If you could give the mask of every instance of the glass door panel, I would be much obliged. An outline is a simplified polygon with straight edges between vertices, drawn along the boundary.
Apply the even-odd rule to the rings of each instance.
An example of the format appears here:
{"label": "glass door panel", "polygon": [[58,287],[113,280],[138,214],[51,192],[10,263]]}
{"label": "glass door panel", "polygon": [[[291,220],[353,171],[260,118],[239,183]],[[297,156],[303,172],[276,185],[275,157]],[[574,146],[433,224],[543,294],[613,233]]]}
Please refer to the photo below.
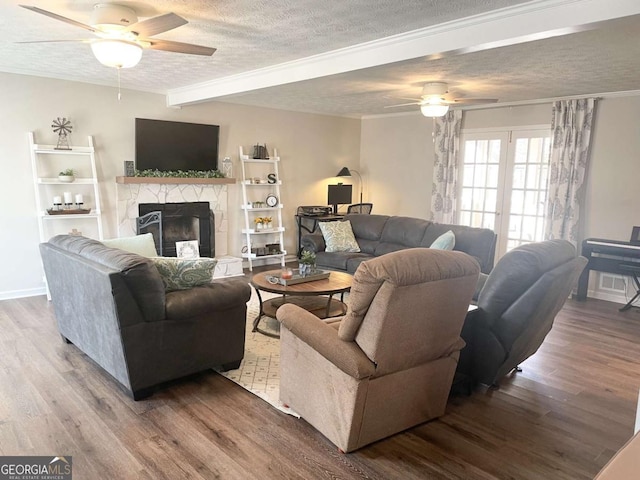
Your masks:
{"label": "glass door panel", "polygon": [[501,138],[497,138],[493,135],[474,135],[474,138],[463,141],[464,146],[460,200],[458,211],[460,224],[476,227],[489,228],[496,231],[496,223],[498,199],[502,194],[500,190],[501,162],[503,151],[502,145],[506,142],[507,136],[503,134]]}
{"label": "glass door panel", "polygon": [[507,251],[524,243],[543,240],[544,230],[544,206],[546,194],[550,148],[550,133],[548,129],[539,130],[501,131],[477,133],[462,133],[462,152],[463,164],[461,170],[459,203],[458,208],[460,224],[476,227],[489,228],[497,233],[496,261]]}

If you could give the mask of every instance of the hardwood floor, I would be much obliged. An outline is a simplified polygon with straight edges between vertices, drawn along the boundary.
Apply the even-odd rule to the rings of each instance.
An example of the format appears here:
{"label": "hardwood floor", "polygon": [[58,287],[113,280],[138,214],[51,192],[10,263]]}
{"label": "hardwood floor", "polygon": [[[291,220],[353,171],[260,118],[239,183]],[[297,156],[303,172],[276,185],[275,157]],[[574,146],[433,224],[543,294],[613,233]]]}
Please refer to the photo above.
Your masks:
{"label": "hardwood floor", "polygon": [[617,313],[618,305],[593,299],[583,303],[568,301],[539,352],[522,365],[523,372],[506,378],[498,391],[476,391],[472,396],[451,398],[445,416],[345,456],[304,421],[287,416],[213,371],[180,382],[138,403],[128,398],[110,377],[72,345],[64,344],[58,335],[51,305],[42,296],[0,302],[0,455],[73,455],[75,479],[182,479],[362,478],[377,479],[591,479],[632,434],[640,377],[640,309]]}

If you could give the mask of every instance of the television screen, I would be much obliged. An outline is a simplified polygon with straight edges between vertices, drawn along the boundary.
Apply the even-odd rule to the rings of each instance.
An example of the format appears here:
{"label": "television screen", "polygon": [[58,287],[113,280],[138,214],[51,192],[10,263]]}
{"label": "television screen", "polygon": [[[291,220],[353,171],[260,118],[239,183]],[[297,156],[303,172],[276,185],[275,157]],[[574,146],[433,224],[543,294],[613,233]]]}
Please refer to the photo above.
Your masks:
{"label": "television screen", "polygon": [[189,170],[217,170],[218,158],[219,126],[213,125],[157,120],[135,118],[135,154],[136,168],[140,170],[155,169],[162,171]]}

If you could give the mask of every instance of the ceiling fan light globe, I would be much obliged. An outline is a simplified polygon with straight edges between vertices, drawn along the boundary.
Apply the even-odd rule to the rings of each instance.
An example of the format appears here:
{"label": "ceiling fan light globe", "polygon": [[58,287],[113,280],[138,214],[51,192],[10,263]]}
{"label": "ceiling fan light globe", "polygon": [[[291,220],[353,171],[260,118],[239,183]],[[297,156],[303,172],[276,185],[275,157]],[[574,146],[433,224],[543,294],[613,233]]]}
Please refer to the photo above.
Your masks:
{"label": "ceiling fan light globe", "polygon": [[442,117],[447,113],[449,109],[449,105],[438,104],[434,103],[427,103],[420,106],[421,112],[423,116],[428,117]]}
{"label": "ceiling fan light globe", "polygon": [[96,40],[91,42],[91,48],[95,56],[99,62],[106,66],[117,68],[130,68],[138,64],[142,56],[142,47],[136,43],[122,40],[107,39]]}

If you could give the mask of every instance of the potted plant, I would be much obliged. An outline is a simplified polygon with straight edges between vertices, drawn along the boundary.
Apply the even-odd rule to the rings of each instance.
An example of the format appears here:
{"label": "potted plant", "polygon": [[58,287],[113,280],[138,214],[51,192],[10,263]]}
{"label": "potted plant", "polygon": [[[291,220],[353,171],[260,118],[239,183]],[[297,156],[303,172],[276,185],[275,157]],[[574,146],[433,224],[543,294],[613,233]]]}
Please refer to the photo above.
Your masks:
{"label": "potted plant", "polygon": [[58,177],[59,181],[67,183],[72,183],[75,179],[75,173],[73,169],[70,168],[59,172]]}
{"label": "potted plant", "polygon": [[256,217],[254,220],[254,221],[256,225],[256,230],[262,230],[264,225],[264,219],[261,217]]}
{"label": "potted plant", "polygon": [[263,217],[263,222],[265,230],[266,229],[271,229],[272,227],[272,217]]}
{"label": "potted plant", "polygon": [[307,275],[315,272],[316,268],[316,253],[306,250],[304,250],[301,255],[299,262],[299,270],[301,275]]}

